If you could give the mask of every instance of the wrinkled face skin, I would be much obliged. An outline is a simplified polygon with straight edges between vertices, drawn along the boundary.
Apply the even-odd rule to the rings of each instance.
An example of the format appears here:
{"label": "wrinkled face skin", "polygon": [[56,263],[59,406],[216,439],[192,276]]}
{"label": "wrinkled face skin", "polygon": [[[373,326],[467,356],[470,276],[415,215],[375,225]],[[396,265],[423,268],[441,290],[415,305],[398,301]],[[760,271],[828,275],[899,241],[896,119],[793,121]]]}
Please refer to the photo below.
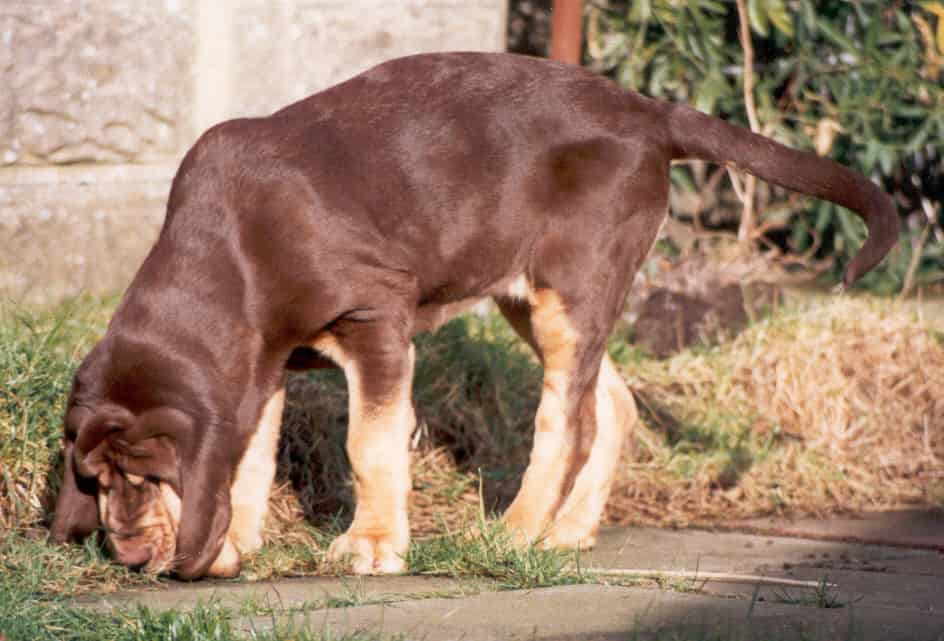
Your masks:
{"label": "wrinkled face skin", "polygon": [[70,409],[66,416],[67,455],[73,458],[71,467],[79,481],[85,480],[87,490],[94,490],[94,508],[97,512],[97,521],[104,532],[107,547],[118,562],[145,572],[157,574],[171,571],[174,566],[177,538],[181,516],[181,500],[174,487],[159,477],[171,478],[177,476],[176,448],[169,436],[156,436],[137,442],[129,438],[129,430],[122,428],[124,416],[117,413],[99,429],[88,417],[96,412],[80,407]]}
{"label": "wrinkled face skin", "polygon": [[[176,409],[158,408],[133,415],[122,407],[110,404],[103,407],[71,406],[66,418],[65,459],[66,469],[51,530],[53,539],[58,541],[81,540],[100,528],[104,531],[106,544],[117,562],[153,574],[172,573],[187,579],[203,576],[232,577],[239,573],[241,556],[226,534],[230,518],[228,483],[206,474],[220,467],[206,464],[187,464],[178,460],[180,435],[186,433],[192,422]],[[195,499],[188,508],[182,499],[187,490]]]}
{"label": "wrinkled face skin", "polygon": [[169,484],[114,470],[110,473],[108,487],[99,480],[98,501],[99,519],[105,532],[107,545],[116,560],[124,565],[154,574],[166,573],[173,569],[181,510],[181,501]]}

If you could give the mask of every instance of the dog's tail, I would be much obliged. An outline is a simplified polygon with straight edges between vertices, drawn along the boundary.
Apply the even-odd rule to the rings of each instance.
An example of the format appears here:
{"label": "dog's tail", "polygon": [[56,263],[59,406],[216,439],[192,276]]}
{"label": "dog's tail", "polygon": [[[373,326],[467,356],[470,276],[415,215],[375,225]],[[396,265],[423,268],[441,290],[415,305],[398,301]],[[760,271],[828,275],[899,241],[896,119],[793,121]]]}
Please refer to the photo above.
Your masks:
{"label": "dog's tail", "polygon": [[865,177],[829,159],[807,152],[791,149],[750,131],[698,112],[684,105],[673,105],[667,123],[672,146],[673,158],[695,158],[722,164],[732,163],[737,167],[762,179],[785,188],[827,200],[853,211],[864,219],[869,233],[866,242],[844,271],[843,284],[849,286],[878,263],[898,240],[899,221],[894,204],[889,196]]}

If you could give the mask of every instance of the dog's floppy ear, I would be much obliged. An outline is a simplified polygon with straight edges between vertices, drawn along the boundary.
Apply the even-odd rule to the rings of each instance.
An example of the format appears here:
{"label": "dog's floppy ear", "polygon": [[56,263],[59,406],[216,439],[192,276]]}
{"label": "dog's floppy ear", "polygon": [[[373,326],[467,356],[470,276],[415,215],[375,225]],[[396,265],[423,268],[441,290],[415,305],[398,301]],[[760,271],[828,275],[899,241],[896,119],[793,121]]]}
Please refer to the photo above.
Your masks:
{"label": "dog's floppy ear", "polygon": [[[80,541],[96,530],[100,526],[99,513],[97,503],[97,486],[94,480],[78,475],[75,468],[75,432],[69,428],[67,419],[67,427],[64,442],[64,476],[56,504],[54,517],[51,527],[51,537],[56,542]],[[81,412],[70,417],[76,424],[89,417]]]}
{"label": "dog's floppy ear", "polygon": [[[134,423],[134,418],[128,411],[116,406],[107,406],[93,411],[83,407],[72,408],[67,415],[67,439],[71,430],[75,429],[75,448],[73,454],[74,469],[80,477],[95,478],[102,487],[109,487],[113,470],[108,455],[109,438],[114,434],[128,430]],[[75,414],[81,414],[81,419],[74,419]]]}
{"label": "dog's floppy ear", "polygon": [[51,528],[52,538],[57,541],[81,540],[101,525],[97,501],[99,486],[108,487],[116,464],[125,472],[166,482],[180,495],[181,491],[174,440],[181,425],[180,413],[173,410],[157,410],[147,413],[138,420],[120,407],[107,407],[94,410],[77,405],[67,412],[64,444],[65,472]]}
{"label": "dog's floppy ear", "polygon": [[187,426],[192,425],[186,415],[172,408],[156,408],[136,417],[119,407],[111,407],[98,410],[78,427],[75,442],[75,464],[78,475],[97,478],[100,485],[108,486],[115,466],[125,472],[145,477],[152,477],[168,483],[180,494],[180,486],[175,443],[178,438],[190,439],[190,435],[184,432]]}
{"label": "dog's floppy ear", "polygon": [[180,497],[182,493],[178,447],[182,444],[185,448],[193,439],[193,421],[184,413],[171,407],[160,407],[149,410],[138,416],[129,428],[117,430],[105,430],[110,459],[122,472],[169,484]]}
{"label": "dog's floppy ear", "polygon": [[[190,465],[182,476],[182,509],[177,541],[177,556],[180,560],[176,572],[179,577],[186,580],[199,578],[203,576],[221,553],[231,518],[230,495],[231,467],[228,461],[215,460],[214,454],[219,455],[218,451],[207,453],[205,449],[203,454]],[[225,575],[238,574],[239,567],[237,558],[234,566]]]}
{"label": "dog's floppy ear", "polygon": [[100,527],[97,499],[97,486],[93,480],[78,476],[75,471],[73,458],[74,444],[67,440],[65,444],[65,473],[56,504],[54,517],[51,527],[51,537],[55,542],[81,541]]}

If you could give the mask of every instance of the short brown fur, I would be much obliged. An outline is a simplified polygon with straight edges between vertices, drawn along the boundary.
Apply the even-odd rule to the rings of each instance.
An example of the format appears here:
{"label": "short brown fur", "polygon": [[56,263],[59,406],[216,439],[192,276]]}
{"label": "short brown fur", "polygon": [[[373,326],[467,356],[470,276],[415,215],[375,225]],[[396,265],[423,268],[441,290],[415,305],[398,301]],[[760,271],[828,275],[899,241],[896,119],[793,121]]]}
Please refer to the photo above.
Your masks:
{"label": "short brown fur", "polygon": [[[81,539],[101,524],[96,495],[110,492],[107,512],[109,536],[143,536],[136,550],[119,551],[118,560],[136,565],[159,561],[135,515],[160,513],[131,500],[157,501],[159,482],[181,499],[180,518],[162,517],[177,534],[172,569],[183,579],[238,571],[238,554],[228,534],[239,497],[230,497],[237,470],[267,404],[283,385],[285,368],[324,367],[338,361],[359,386],[351,407],[362,415],[348,439],[360,494],[353,528],[332,547],[337,556],[352,555],[357,572],[399,571],[409,535],[405,514],[408,413],[412,334],[435,326],[475,299],[491,295],[547,364],[544,420],[556,436],[536,450],[533,477],[558,454],[553,492],[522,491],[508,520],[528,537],[566,546],[592,543],[625,427],[636,416],[628,393],[605,359],[605,340],[667,210],[670,161],[684,156],[732,164],[782,186],[832,200],[858,212],[869,226],[869,239],[845,272],[847,284],[876,264],[896,240],[898,222],[891,200],[867,179],[829,160],[788,148],[693,110],[640,96],[579,68],[510,54],[453,53],[412,56],[384,64],[264,118],[231,120],[206,131],[184,158],[172,184],[164,227],[100,341],[77,371],[65,421],[66,470],[52,531],[56,540]],[[253,531],[240,531],[238,539],[253,541]],[[379,457],[380,444],[393,450]]]}

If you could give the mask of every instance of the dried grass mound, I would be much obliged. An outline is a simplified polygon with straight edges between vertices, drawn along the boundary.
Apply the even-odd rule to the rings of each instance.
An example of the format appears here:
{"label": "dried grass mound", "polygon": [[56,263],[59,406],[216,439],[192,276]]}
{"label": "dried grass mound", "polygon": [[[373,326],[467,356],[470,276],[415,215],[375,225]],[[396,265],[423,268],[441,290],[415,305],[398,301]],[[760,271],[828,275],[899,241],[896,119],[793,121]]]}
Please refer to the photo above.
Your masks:
{"label": "dried grass mound", "polygon": [[757,323],[731,343],[707,352],[685,352],[662,366],[645,361],[630,381],[649,421],[638,429],[641,445],[630,457],[615,490],[610,517],[616,521],[691,523],[783,512],[816,514],[886,508],[907,503],[939,504],[944,496],[944,400],[938,397],[944,386],[944,345],[940,336],[907,307],[886,301],[834,298],[821,305],[782,313],[770,321]]}
{"label": "dried grass mound", "polygon": [[802,313],[794,321],[756,330],[735,364],[732,380],[743,386],[748,399],[759,408],[766,408],[771,425],[805,440],[809,447],[819,449],[835,459],[850,458],[891,477],[918,473],[923,466],[936,465],[944,452],[944,400],[939,395],[944,386],[944,343],[915,317],[858,301],[842,300],[823,309]]}

